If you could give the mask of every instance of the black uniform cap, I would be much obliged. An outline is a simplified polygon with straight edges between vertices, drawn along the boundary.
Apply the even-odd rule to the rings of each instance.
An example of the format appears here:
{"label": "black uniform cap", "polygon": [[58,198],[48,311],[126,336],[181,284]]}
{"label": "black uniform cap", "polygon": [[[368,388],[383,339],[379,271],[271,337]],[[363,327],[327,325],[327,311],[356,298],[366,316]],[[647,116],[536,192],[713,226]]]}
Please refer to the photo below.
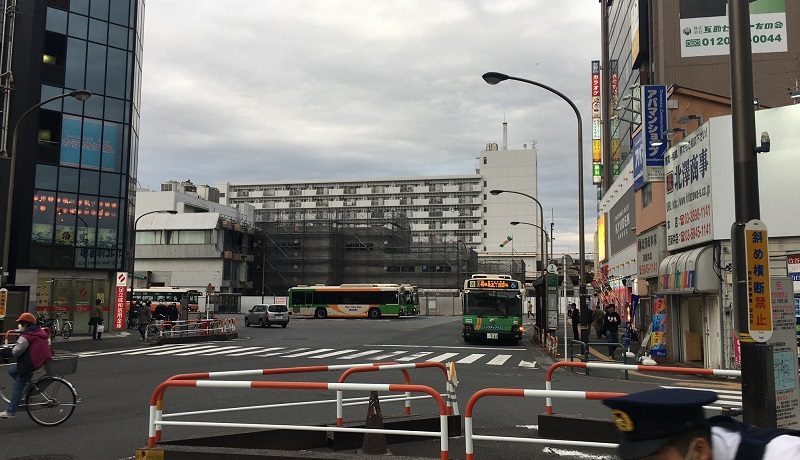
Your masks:
{"label": "black uniform cap", "polygon": [[713,392],[687,389],[659,389],[636,393],[621,397],[604,400],[603,404],[611,408],[614,422],[621,434],[618,455],[625,460],[638,459],[653,454],[667,444],[676,435],[705,426],[706,422],[703,406],[717,400],[717,394]]}

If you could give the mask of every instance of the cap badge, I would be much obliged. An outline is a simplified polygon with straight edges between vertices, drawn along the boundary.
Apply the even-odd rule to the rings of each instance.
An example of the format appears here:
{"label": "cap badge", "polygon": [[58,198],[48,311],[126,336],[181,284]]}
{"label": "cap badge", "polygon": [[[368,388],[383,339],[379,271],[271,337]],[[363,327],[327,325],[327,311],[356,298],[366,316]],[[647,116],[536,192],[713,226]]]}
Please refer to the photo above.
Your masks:
{"label": "cap badge", "polygon": [[626,413],[620,410],[613,410],[612,413],[613,420],[617,428],[622,432],[630,432],[634,430],[634,424],[630,416]]}

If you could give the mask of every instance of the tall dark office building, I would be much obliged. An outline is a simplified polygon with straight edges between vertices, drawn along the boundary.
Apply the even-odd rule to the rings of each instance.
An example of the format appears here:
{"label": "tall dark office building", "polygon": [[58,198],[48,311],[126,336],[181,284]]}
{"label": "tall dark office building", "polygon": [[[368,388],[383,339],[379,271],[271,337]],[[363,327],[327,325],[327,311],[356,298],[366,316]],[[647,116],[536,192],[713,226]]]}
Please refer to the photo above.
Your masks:
{"label": "tall dark office building", "polygon": [[[14,11],[3,18],[2,65],[3,90],[2,150],[12,156],[12,139],[15,131],[17,139],[10,236],[6,284],[13,293],[7,318],[23,310],[58,311],[75,322],[80,333],[97,298],[107,314],[113,304],[116,272],[131,272],[133,258],[130,237],[134,213],[140,102],[142,37],[144,0],[4,0],[4,11]],[[0,160],[0,183],[2,222],[6,223],[10,160]],[[83,102],[73,97],[59,98],[24,115],[29,109],[54,96],[85,89],[93,94]]]}

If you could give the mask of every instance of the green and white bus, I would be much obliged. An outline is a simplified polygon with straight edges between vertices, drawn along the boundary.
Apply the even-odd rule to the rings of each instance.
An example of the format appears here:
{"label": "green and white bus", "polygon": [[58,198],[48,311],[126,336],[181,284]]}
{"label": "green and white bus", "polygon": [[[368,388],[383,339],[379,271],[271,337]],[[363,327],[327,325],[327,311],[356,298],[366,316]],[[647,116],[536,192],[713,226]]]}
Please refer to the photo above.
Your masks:
{"label": "green and white bus", "polygon": [[288,306],[293,315],[305,316],[317,318],[364,318],[377,319],[383,317],[395,317],[415,315],[419,313],[419,299],[416,286],[393,284],[345,284],[338,286],[299,286],[288,289]]}
{"label": "green and white bus", "polygon": [[525,297],[525,289],[523,284],[507,275],[485,274],[475,274],[464,282],[462,321],[462,336],[467,343],[477,339],[497,340],[510,339],[517,342],[521,341],[524,332],[523,319],[523,308]]}

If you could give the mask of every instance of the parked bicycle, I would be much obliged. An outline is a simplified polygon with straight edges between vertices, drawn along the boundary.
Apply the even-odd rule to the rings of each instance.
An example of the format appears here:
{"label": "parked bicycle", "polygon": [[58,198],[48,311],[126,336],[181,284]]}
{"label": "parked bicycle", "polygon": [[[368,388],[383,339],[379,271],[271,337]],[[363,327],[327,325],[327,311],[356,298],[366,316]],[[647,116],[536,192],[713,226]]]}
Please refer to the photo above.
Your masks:
{"label": "parked bicycle", "polygon": [[56,334],[60,334],[62,338],[69,339],[74,329],[72,321],[66,320],[61,320],[61,312],[56,312],[54,318],[49,318],[38,315],[37,322],[41,327],[47,328],[50,334],[50,338],[51,340],[55,338]]}
{"label": "parked bicycle", "polygon": [[[25,409],[32,420],[39,425],[49,427],[60,425],[70,418],[74,411],[77,404],[81,402],[74,387],[63,375],[75,373],[77,369],[77,355],[67,354],[58,354],[45,364],[44,368],[35,372],[33,377],[23,391],[23,398],[19,407]],[[14,382],[3,378],[0,382],[0,398],[8,404],[9,400],[5,393],[7,385]]]}

